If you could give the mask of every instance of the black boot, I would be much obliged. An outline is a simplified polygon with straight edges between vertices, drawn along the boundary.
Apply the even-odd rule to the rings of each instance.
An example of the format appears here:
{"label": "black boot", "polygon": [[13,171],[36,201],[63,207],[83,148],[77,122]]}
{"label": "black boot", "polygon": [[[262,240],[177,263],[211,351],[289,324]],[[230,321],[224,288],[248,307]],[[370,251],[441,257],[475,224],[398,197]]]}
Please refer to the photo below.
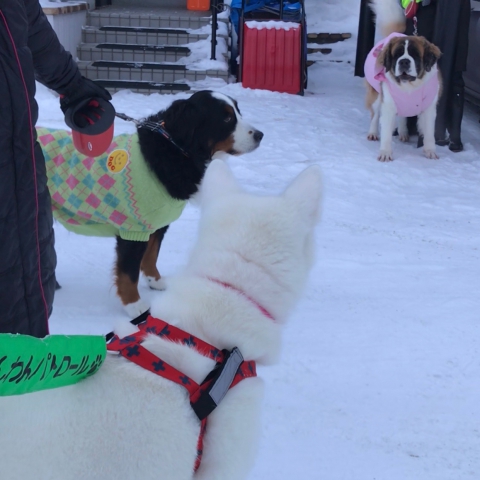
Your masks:
{"label": "black boot", "polygon": [[454,85],[450,121],[449,129],[450,138],[449,149],[453,152],[459,152],[463,150],[463,145],[461,141],[461,124],[463,116],[464,102],[464,91],[463,78],[461,82],[457,81]]}

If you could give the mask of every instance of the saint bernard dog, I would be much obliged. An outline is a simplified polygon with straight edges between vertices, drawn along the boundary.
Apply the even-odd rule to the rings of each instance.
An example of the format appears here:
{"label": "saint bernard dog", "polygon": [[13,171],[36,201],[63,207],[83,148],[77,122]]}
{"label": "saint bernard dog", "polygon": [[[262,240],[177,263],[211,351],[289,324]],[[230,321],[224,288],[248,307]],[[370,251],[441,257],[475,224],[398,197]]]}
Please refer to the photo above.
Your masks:
{"label": "saint bernard dog", "polygon": [[386,38],[375,45],[368,55],[365,64],[365,77],[367,81],[367,91],[366,106],[373,113],[367,138],[373,141],[379,139],[379,123],[381,132],[378,160],[383,162],[392,160],[392,140],[396,116],[399,116],[398,125],[399,139],[404,142],[409,140],[406,117],[418,116],[418,130],[423,137],[424,153],[427,158],[436,159],[434,131],[437,102],[441,94],[442,81],[437,65],[437,61],[441,55],[439,48],[421,36],[407,36],[394,30],[401,28],[403,13],[397,2],[389,0],[375,0],[371,5],[377,15],[377,24],[383,21],[388,23],[379,25]]}
{"label": "saint bernard dog", "polygon": [[38,140],[43,150],[47,165],[48,187],[51,195],[54,218],[68,230],[82,235],[116,237],[115,281],[117,293],[130,317],[136,318],[150,307],[139,295],[138,284],[140,272],[144,274],[151,289],[163,290],[165,285],[156,265],[161,243],[170,223],[179,217],[188,201],[197,191],[213,155],[220,152],[239,155],[256,150],[264,134],[242,119],[236,100],[224,94],[206,90],[197,92],[187,99],[176,100],[166,109],[138,123],[136,134],[116,135],[105,155],[96,158],[87,157],[75,150],[70,132],[37,127]]}

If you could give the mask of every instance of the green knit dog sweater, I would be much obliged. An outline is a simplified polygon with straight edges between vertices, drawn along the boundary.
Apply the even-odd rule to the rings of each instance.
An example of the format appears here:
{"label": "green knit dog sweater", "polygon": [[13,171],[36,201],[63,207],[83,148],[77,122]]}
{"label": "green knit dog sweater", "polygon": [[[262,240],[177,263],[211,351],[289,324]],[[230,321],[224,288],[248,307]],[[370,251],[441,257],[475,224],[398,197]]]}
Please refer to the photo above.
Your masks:
{"label": "green knit dog sweater", "polygon": [[106,153],[95,158],[82,155],[74,147],[70,132],[56,129],[37,128],[38,139],[42,147],[46,161],[48,180],[48,186],[51,196],[54,217],[68,230],[82,235],[101,236],[119,236],[124,240],[147,241],[152,233],[178,219],[184,209],[186,202],[172,198],[163,185],[149,168],[140,151],[137,134],[116,135]]}

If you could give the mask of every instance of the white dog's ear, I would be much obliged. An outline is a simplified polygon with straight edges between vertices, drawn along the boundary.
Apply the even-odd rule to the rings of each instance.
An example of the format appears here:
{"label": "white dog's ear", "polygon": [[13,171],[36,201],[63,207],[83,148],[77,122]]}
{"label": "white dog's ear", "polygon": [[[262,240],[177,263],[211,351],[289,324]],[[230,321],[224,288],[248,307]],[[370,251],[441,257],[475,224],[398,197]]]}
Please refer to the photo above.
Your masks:
{"label": "white dog's ear", "polygon": [[322,195],[322,177],[320,167],[316,165],[312,165],[301,172],[287,188],[284,193],[285,198],[293,202],[300,213],[306,215],[309,220],[316,223],[319,219],[320,215],[320,203]]}
{"label": "white dog's ear", "polygon": [[223,160],[215,159],[208,166],[200,188],[200,197],[202,205],[208,202],[211,198],[219,197],[233,193],[237,193],[242,191],[235,178],[231,170]]}

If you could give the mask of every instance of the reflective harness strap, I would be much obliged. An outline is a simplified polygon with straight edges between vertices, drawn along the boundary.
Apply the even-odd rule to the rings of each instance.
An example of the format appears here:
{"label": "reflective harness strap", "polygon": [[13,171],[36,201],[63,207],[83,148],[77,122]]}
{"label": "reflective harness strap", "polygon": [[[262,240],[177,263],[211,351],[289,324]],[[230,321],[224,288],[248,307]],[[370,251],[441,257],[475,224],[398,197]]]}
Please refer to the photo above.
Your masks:
{"label": "reflective harness strap", "polygon": [[[182,386],[188,391],[191,405],[201,423],[197,447],[197,456],[194,469],[198,469],[200,465],[203,451],[203,441],[206,430],[208,416],[218,405],[228,390],[245,378],[256,377],[256,364],[252,361],[246,362],[236,348],[230,352],[218,349],[198,338],[162,320],[148,316],[145,322],[138,325],[140,331],[122,338],[115,335],[107,345],[107,351],[118,352],[125,358],[147,370]],[[162,360],[141,345],[147,334],[153,334],[165,339],[183,344],[195,349],[199,353],[217,362],[217,364],[200,385],[189,377]]]}

